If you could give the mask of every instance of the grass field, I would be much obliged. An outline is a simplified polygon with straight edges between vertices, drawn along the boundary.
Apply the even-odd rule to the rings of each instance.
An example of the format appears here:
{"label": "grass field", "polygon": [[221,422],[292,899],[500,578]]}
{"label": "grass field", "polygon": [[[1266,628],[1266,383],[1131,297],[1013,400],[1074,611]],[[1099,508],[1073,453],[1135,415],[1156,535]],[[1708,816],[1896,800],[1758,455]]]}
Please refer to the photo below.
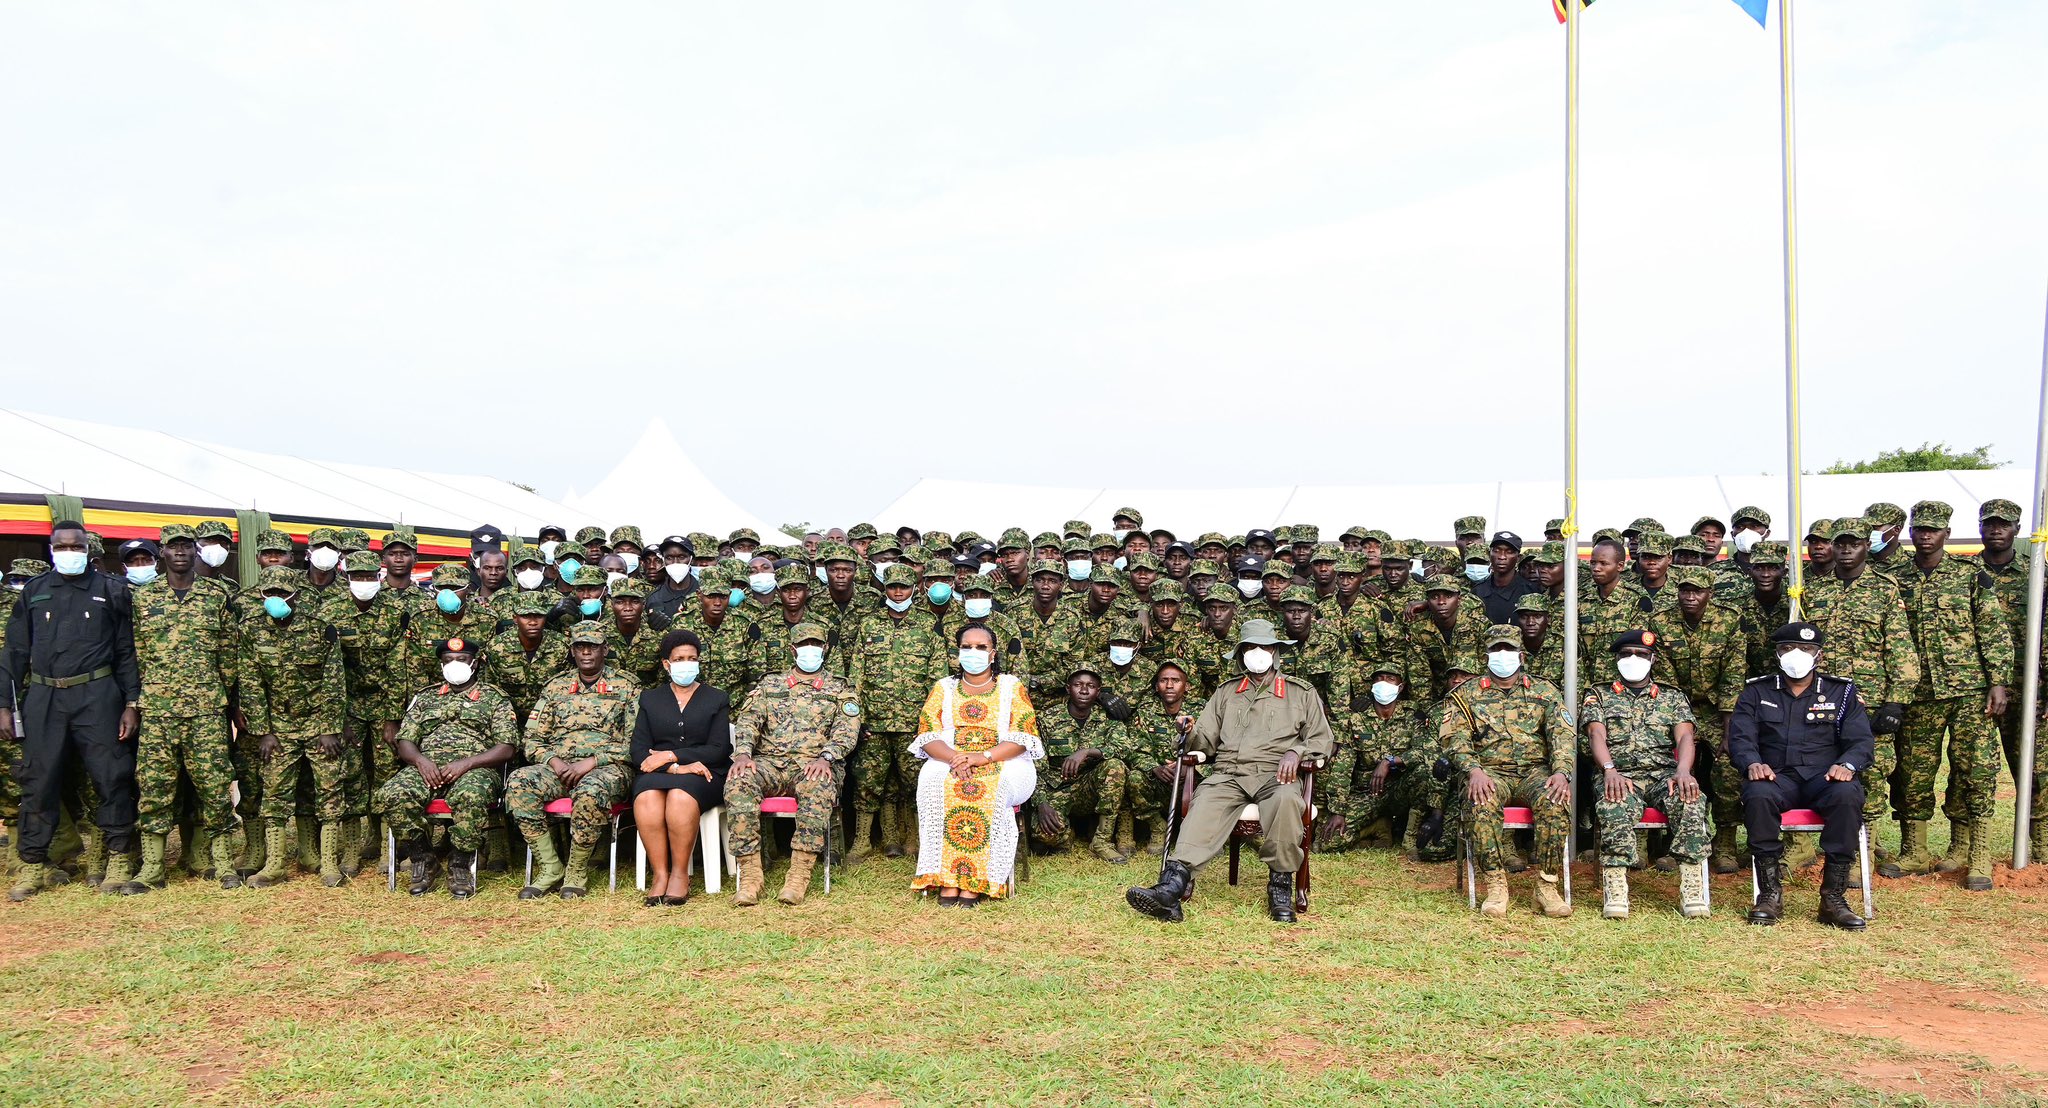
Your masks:
{"label": "grass field", "polygon": [[1263,920],[1262,870],[1232,890],[1218,866],[1201,876],[1186,925],[1162,926],[1128,911],[1120,890],[1149,867],[1112,868],[1084,855],[1040,858],[1018,900],[967,914],[911,900],[908,860],[841,870],[831,895],[743,910],[701,894],[682,908],[644,910],[630,888],[578,902],[516,902],[514,877],[493,878],[472,902],[386,893],[380,878],[326,891],[310,876],[271,891],[226,892],[189,879],[145,898],[105,898],[76,885],[0,910],[0,1101],[35,1104],[216,1102],[522,1104],[1108,1103],[1765,1104],[2032,1102],[2048,1095],[2048,947],[2040,939],[2048,866],[2006,875],[1993,894],[1964,894],[1949,877],[1879,882],[1879,920],[1862,936],[1813,924],[1813,873],[1788,883],[1788,921],[1773,930],[1745,926],[1748,876],[1715,879],[1715,918],[1690,924],[1675,915],[1675,876],[1639,874],[1632,920],[1600,920],[1592,869],[1579,870],[1579,913],[1564,922],[1534,917],[1520,877],[1510,919],[1492,924],[1466,913],[1447,866],[1419,866],[1377,851],[1318,860],[1314,911],[1293,928]]}

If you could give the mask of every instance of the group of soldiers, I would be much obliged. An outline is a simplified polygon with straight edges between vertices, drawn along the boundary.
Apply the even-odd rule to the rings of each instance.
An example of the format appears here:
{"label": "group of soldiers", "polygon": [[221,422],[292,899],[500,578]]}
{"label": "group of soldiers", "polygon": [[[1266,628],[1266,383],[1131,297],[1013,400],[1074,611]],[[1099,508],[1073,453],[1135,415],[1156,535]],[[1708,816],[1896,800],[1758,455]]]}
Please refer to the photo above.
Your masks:
{"label": "group of soldiers", "polygon": [[[1826,635],[1829,672],[1852,681],[1880,739],[1863,776],[1867,821],[1899,819],[1903,849],[1878,861],[1886,876],[1967,869],[1967,888],[1989,888],[2000,737],[2015,761],[2025,566],[2017,505],[1994,499],[1979,511],[1980,555],[1949,554],[1950,506],[1873,504],[1859,517],[1814,522],[1796,553],[1758,507],[1698,520],[1680,537],[1649,517],[1597,534],[1583,563],[1569,556],[1559,519],[1535,542],[1463,516],[1448,547],[1354,526],[1327,541],[1315,525],[1180,537],[1122,507],[1105,533],[1075,519],[1056,533],[830,529],[775,547],[750,530],[644,539],[638,527],[544,528],[531,539],[477,527],[469,560],[443,563],[417,581],[418,537],[401,526],[378,541],[351,527],[253,534],[260,571],[244,585],[224,573],[237,536],[222,522],[171,526],[108,551],[74,522],[53,528],[51,565],[18,560],[6,575],[8,704],[24,705],[4,814],[16,825],[16,901],[80,871],[103,889],[135,895],[164,886],[167,837],[178,831],[184,867],[230,886],[274,886],[298,863],[338,886],[381,852],[386,829],[423,893],[445,864],[450,894],[472,895],[476,865],[503,866],[519,835],[540,866],[521,894],[575,896],[635,772],[626,755],[638,690],[664,680],[663,635],[687,629],[699,643],[700,681],[726,691],[759,744],[841,758],[848,861],[915,849],[913,739],[920,709],[969,626],[988,629],[1000,671],[1022,679],[1034,701],[1047,757],[1026,819],[1037,850],[1081,845],[1113,865],[1166,849],[1165,815],[1191,718],[1242,671],[1240,632],[1255,619],[1276,629],[1283,673],[1318,694],[1337,742],[1314,779],[1317,851],[1411,843],[1423,861],[1449,860],[1463,832],[1488,875],[1488,914],[1505,910],[1504,870],[1538,868],[1537,906],[1557,915],[1557,861],[1569,830],[1546,804],[1526,851],[1500,833],[1500,809],[1578,789],[1582,842],[1596,844],[1614,908],[1614,876],[1651,863],[1634,828],[1646,802],[1671,818],[1654,861],[1681,870],[1681,910],[1704,912],[1699,860],[1726,874],[1740,864],[1741,784],[1725,732],[1746,681],[1779,672],[1773,633],[1791,622],[1790,561],[1806,557],[1801,612]],[[752,694],[814,668],[859,715],[851,750],[810,751],[802,734],[778,736]],[[125,614],[133,636],[101,665],[44,657],[28,642],[86,580],[79,616]],[[1578,565],[1581,705],[1563,703],[1563,575]],[[1948,853],[1932,855],[1927,834],[1946,749]],[[569,798],[567,854],[556,844],[546,806]],[[111,744],[81,737],[95,725],[121,732]],[[1499,788],[1471,789],[1474,769]]]}

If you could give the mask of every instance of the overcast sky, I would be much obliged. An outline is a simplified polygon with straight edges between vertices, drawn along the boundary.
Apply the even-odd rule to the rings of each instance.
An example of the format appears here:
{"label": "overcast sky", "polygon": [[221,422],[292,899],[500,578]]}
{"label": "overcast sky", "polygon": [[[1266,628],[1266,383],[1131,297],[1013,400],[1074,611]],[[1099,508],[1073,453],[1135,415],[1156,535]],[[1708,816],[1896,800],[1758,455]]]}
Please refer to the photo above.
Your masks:
{"label": "overcast sky", "polygon": [[[1547,477],[1561,466],[1563,34],[1543,0],[1350,3],[518,4],[7,4],[0,8],[0,352],[10,407],[159,428],[260,449],[497,474],[557,495],[601,477],[657,410],[714,482],[768,518],[852,522],[925,475],[1083,485],[1220,486]],[[2035,0],[1798,0],[1803,340],[1808,467],[1937,438],[2031,468],[2048,267],[2048,6]],[[1584,18],[1582,368],[1588,476],[1783,472],[1777,20],[1763,32],[1730,0],[1605,0]]]}

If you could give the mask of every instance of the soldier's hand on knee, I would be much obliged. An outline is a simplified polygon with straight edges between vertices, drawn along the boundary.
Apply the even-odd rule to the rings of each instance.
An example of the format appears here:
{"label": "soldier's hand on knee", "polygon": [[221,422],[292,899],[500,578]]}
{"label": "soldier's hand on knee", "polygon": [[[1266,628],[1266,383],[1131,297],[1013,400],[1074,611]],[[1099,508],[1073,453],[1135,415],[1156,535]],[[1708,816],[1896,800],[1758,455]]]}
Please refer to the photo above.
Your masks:
{"label": "soldier's hand on knee", "polygon": [[1620,802],[1634,790],[1633,782],[1614,768],[1608,768],[1604,771],[1603,786],[1603,799],[1610,803]]}
{"label": "soldier's hand on knee", "polygon": [[1678,801],[1685,803],[1690,803],[1698,801],[1702,795],[1700,787],[1696,779],[1688,774],[1675,776],[1670,783],[1670,790]]}
{"label": "soldier's hand on knee", "polygon": [[1348,823],[1341,813],[1332,812],[1324,821],[1323,833],[1324,837],[1332,839],[1341,839],[1345,837],[1348,831]]}
{"label": "soldier's hand on knee", "polygon": [[1176,761],[1168,761],[1152,768],[1151,774],[1155,780],[1162,784],[1171,784],[1174,780],[1176,774],[1175,769]]}
{"label": "soldier's hand on knee", "polygon": [[1036,828],[1041,838],[1051,839],[1059,836],[1064,828],[1064,823],[1053,806],[1049,803],[1042,802],[1037,806],[1036,819]]}
{"label": "soldier's hand on knee", "polygon": [[831,761],[821,757],[807,762],[804,768],[804,774],[807,780],[814,782],[823,782],[831,777]]}
{"label": "soldier's hand on knee", "polygon": [[280,745],[276,735],[272,734],[267,734],[258,737],[257,744],[257,752],[260,760],[267,763],[276,755]]}
{"label": "soldier's hand on knee", "polygon": [[1855,773],[1846,766],[1841,764],[1830,765],[1825,775],[1825,779],[1830,781],[1845,782],[1854,780]]}
{"label": "soldier's hand on knee", "polygon": [[1276,774],[1276,780],[1282,784],[1291,784],[1296,780],[1301,760],[1300,755],[1291,751],[1282,756]]}
{"label": "soldier's hand on knee", "polygon": [[1547,779],[1545,789],[1546,796],[1555,804],[1564,805],[1569,803],[1571,796],[1571,787],[1568,775],[1561,773],[1556,773]]}
{"label": "soldier's hand on knee", "polygon": [[1468,776],[1467,799],[1475,804],[1486,804],[1491,802],[1495,794],[1495,785],[1487,774],[1481,769],[1475,767]]}
{"label": "soldier's hand on knee", "polygon": [[752,774],[755,768],[755,761],[750,755],[738,754],[733,757],[729,770],[729,778],[736,780],[743,780]]}
{"label": "soldier's hand on knee", "polygon": [[1746,775],[1747,779],[1753,781],[1774,781],[1777,775],[1766,763],[1758,762],[1750,765]]}

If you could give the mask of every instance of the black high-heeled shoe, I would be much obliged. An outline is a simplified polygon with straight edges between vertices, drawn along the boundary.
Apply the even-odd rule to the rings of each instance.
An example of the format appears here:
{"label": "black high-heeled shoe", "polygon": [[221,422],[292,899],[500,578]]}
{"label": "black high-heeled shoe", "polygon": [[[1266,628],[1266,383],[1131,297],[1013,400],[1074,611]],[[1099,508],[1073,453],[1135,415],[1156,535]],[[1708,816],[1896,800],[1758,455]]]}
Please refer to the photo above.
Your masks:
{"label": "black high-heeled shoe", "polygon": [[684,896],[664,896],[660,898],[662,905],[666,907],[674,907],[683,905],[690,899],[686,893]]}
{"label": "black high-heeled shoe", "polygon": [[662,904],[664,897],[657,895],[650,895],[643,898],[643,907],[651,908],[659,906]]}

